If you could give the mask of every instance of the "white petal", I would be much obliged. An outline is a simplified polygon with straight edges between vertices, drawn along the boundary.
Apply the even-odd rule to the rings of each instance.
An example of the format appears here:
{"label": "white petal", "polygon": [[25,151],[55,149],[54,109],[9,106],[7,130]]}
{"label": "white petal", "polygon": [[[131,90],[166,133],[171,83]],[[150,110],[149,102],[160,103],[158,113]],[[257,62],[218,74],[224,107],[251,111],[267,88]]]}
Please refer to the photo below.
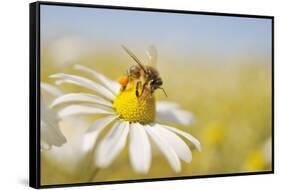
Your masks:
{"label": "white petal", "polygon": [[192,154],[191,151],[185,142],[178,136],[174,133],[169,130],[166,129],[162,127],[158,124],[157,124],[153,126],[162,137],[167,140],[169,144],[173,147],[174,151],[177,153],[178,157],[188,163],[191,162],[192,158]]}
{"label": "white petal", "polygon": [[113,100],[115,97],[112,92],[111,92],[107,89],[100,85],[96,83],[95,82],[83,77],[75,75],[66,74],[62,73],[58,73],[50,76],[52,78],[63,79],[63,81],[69,83],[69,82],[74,84],[78,84],[80,86],[88,88],[93,90],[99,94],[111,100]]}
{"label": "white petal", "polygon": [[157,111],[156,114],[156,120],[160,122],[173,122],[178,123],[184,125],[188,125],[193,123],[194,122],[194,118],[192,114],[189,112],[184,111],[180,110],[170,110],[168,111],[163,112]]}
{"label": "white petal", "polygon": [[192,113],[182,110],[178,108],[178,104],[172,102],[168,102],[160,101],[161,102],[157,102],[156,109],[156,120],[158,121],[169,122],[173,122],[185,125],[191,124],[194,122],[194,118],[192,114]]}
{"label": "white petal", "polygon": [[119,154],[126,144],[126,141],[129,130],[129,123],[127,122],[116,122],[116,123],[101,142],[100,143],[97,148],[96,157],[96,165],[101,168],[104,168],[109,166],[112,162]]}
{"label": "white petal", "polygon": [[61,85],[66,83],[70,84],[74,84],[80,86],[80,83],[72,81],[73,80],[62,79],[58,79],[60,80],[56,80],[55,83],[57,85]]}
{"label": "white petal", "polygon": [[173,102],[165,101],[157,101],[156,108],[157,111],[168,111],[172,109],[177,109],[179,107],[177,103]]}
{"label": "white petal", "polygon": [[62,91],[56,87],[52,85],[42,82],[41,83],[40,85],[41,89],[42,89],[48,93],[56,97],[57,96],[58,96],[62,95]]}
{"label": "white petal", "polygon": [[144,126],[145,129],[153,141],[158,147],[159,149],[164,155],[170,164],[172,168],[175,172],[180,172],[181,170],[181,164],[179,159],[176,153],[173,149],[167,142],[165,139],[158,134],[157,135],[157,130],[153,127],[148,126]]}
{"label": "white petal", "polygon": [[90,74],[96,79],[100,82],[111,91],[116,95],[120,90],[120,85],[115,81],[111,80],[103,75],[104,74],[101,74],[87,67],[80,65],[75,65],[74,68],[78,70],[83,71]]}
{"label": "white petal", "polygon": [[86,105],[71,105],[61,109],[58,113],[59,117],[64,117],[72,115],[83,114],[114,114],[114,112],[112,111],[107,110],[103,108],[99,108]]}
{"label": "white petal", "polygon": [[68,103],[81,101],[82,102],[90,102],[99,104],[107,106],[112,107],[112,103],[104,99],[94,95],[86,93],[69,93],[71,94],[66,94],[55,99],[52,103],[50,107],[52,108],[53,107],[63,103]]}
{"label": "white petal", "polygon": [[112,107],[110,107],[102,105],[89,103],[83,103],[85,104],[80,104],[78,105],[83,105],[95,108],[99,108],[104,110],[107,111],[114,113],[115,113],[114,108]]}
{"label": "white petal", "polygon": [[198,151],[201,151],[201,147],[200,143],[196,138],[189,134],[176,128],[163,125],[160,126],[163,127],[180,135],[184,137],[193,143],[195,147]]}
{"label": "white petal", "polygon": [[112,115],[98,119],[94,122],[95,123],[91,125],[86,132],[88,133],[94,131],[99,130],[105,126],[109,125],[111,122],[117,118],[117,116]]}
{"label": "white petal", "polygon": [[94,131],[90,133],[86,133],[83,138],[82,146],[82,150],[83,152],[87,152],[93,148],[97,140],[98,136],[100,132],[99,129],[98,131]]}
{"label": "white petal", "polygon": [[41,142],[42,140],[43,144],[47,144],[51,146],[53,145],[56,146],[60,146],[66,143],[66,139],[62,133],[59,128],[59,120],[55,112],[47,107],[46,106],[42,97],[41,98],[41,106],[40,110],[41,120],[41,125],[40,129],[41,137]]}
{"label": "white petal", "polygon": [[58,126],[47,126],[41,121],[42,122],[41,126],[41,130],[40,132],[42,136],[41,136],[44,141],[50,145],[59,146],[64,145],[62,144],[66,143],[66,139],[63,135],[61,131],[59,130]]}
{"label": "white petal", "polygon": [[46,151],[51,149],[51,147],[47,142],[42,139],[42,136],[41,138],[40,147],[41,151]]}
{"label": "white petal", "polygon": [[136,124],[131,124],[130,129],[130,135],[129,154],[131,164],[136,172],[142,173],[145,174],[149,171],[151,162],[151,148],[149,140],[145,130],[139,123],[134,123]]}
{"label": "white petal", "polygon": [[93,125],[91,125],[84,136],[82,148],[84,152],[87,152],[93,148],[97,140],[98,136],[102,130],[106,127],[115,119],[116,119],[116,116],[108,116],[96,120]]}
{"label": "white petal", "polygon": [[42,147],[45,149],[44,147],[48,147],[44,145],[48,145],[49,148],[51,148],[51,146],[62,146],[65,142],[66,144],[66,140],[65,138],[59,129],[57,129],[57,126],[49,126],[43,121],[41,121],[40,133],[41,141],[41,145],[43,145]]}

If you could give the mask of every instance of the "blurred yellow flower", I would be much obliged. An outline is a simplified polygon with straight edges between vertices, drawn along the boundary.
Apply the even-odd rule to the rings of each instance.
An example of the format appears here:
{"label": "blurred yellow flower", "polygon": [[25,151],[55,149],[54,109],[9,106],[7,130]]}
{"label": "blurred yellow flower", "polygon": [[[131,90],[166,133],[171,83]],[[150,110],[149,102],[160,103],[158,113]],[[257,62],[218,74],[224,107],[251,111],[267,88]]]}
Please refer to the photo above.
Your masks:
{"label": "blurred yellow flower", "polygon": [[244,166],[244,170],[249,171],[257,171],[264,170],[264,169],[266,165],[266,161],[262,150],[256,150],[251,152],[250,152],[248,156],[245,161]]}
{"label": "blurred yellow flower", "polygon": [[221,144],[224,138],[225,134],[225,130],[223,124],[222,124],[218,122],[212,122],[208,124],[203,128],[202,134],[203,138],[206,143],[207,144],[211,146],[219,144]]}

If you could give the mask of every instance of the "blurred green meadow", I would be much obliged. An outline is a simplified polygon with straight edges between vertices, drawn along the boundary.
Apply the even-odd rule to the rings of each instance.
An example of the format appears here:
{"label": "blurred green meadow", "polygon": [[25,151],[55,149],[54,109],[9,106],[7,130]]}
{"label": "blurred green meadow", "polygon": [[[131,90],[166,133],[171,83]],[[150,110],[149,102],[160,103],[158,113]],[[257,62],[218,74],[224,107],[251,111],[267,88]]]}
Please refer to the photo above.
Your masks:
{"label": "blurred green meadow", "polygon": [[[151,168],[147,176],[135,173],[130,165],[128,157],[128,148],[125,148],[111,166],[105,169],[100,169],[93,180],[92,178],[94,170],[93,150],[75,163],[55,159],[48,151],[41,152],[41,184],[50,184],[80,183],[92,181],[106,181],[125,180],[182,176],[194,176],[214,174],[223,174],[268,171],[272,170],[271,155],[272,111],[271,66],[267,59],[259,55],[252,55],[236,57],[227,63],[216,63],[217,58],[209,56],[195,56],[184,59],[178,59],[176,54],[164,54],[159,53],[158,69],[164,82],[164,87],[169,97],[166,97],[160,90],[156,92],[157,100],[175,101],[184,109],[192,112],[195,118],[194,124],[187,126],[176,125],[170,122],[170,125],[188,132],[201,142],[202,152],[192,151],[194,160],[189,164],[182,162],[182,172],[177,174],[173,172],[165,158],[158,152],[153,151],[153,158]],[[72,69],[74,63],[87,66],[107,76],[112,79],[116,79],[126,71],[133,62],[121,48],[115,51],[119,53],[108,52],[88,53],[62,66],[57,64],[56,60],[51,55],[47,47],[41,51],[41,81],[54,83],[48,76],[55,73],[62,72],[88,76]],[[75,86],[66,84],[61,86],[64,92],[86,91]],[[140,51],[136,54],[143,58],[144,52]],[[86,118],[90,123],[96,118]],[[89,127],[80,125],[75,128]]]}

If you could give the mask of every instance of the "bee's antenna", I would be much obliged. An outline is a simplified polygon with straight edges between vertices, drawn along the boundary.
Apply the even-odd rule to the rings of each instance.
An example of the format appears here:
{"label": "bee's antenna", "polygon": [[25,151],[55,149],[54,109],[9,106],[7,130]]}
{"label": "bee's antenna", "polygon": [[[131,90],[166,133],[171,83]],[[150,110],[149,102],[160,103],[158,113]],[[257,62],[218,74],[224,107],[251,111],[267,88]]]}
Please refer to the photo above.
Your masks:
{"label": "bee's antenna", "polygon": [[140,60],[136,57],[137,56],[132,53],[134,52],[131,52],[128,48],[123,45],[122,44],[122,48],[130,55],[130,57],[134,59],[135,62],[136,60],[136,62],[141,68],[146,74],[147,72],[145,68],[142,64]]}
{"label": "bee's antenna", "polygon": [[168,97],[164,89],[165,88],[159,87],[159,89],[161,89],[164,93],[166,97]]}

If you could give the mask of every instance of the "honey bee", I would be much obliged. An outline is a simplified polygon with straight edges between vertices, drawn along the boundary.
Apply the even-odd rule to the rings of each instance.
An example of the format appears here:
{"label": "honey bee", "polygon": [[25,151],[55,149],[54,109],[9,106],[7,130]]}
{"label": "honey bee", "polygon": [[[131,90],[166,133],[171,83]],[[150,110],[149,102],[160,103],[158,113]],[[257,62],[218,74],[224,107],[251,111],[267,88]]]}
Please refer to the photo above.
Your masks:
{"label": "honey bee", "polygon": [[157,89],[161,89],[164,93],[167,97],[167,95],[165,91],[161,86],[163,85],[163,82],[159,75],[159,73],[154,66],[156,64],[157,56],[157,51],[155,47],[151,46],[148,50],[149,64],[145,65],[142,64],[140,60],[136,57],[136,55],[131,52],[127,47],[123,46],[122,47],[137,64],[138,65],[132,65],[128,70],[126,75],[125,76],[121,76],[118,81],[121,85],[122,89],[126,89],[127,84],[130,82],[136,82],[136,95],[137,97],[141,97],[145,92],[149,95],[150,95]]}

